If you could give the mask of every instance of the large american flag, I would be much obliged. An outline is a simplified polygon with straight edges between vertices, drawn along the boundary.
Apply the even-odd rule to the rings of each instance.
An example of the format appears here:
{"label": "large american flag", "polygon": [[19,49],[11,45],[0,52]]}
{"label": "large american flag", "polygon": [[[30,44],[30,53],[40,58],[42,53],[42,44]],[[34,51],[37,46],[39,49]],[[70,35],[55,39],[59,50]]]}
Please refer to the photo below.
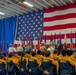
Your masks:
{"label": "large american flag", "polygon": [[65,43],[65,37],[66,35],[67,43],[68,48],[70,48],[70,42],[71,44],[70,37],[71,32],[72,30],[73,45],[74,48],[75,46],[75,40],[76,36],[75,38],[76,33],[75,35],[76,25],[76,4],[70,4],[68,5],[59,7],[51,8],[36,12],[25,14],[19,16],[18,18],[18,22],[17,31],[16,38],[18,41],[19,37],[23,37],[25,41],[26,39],[26,37],[29,36],[30,38],[30,39],[34,40],[35,35],[37,39],[38,35],[42,36],[41,37],[45,35],[46,35],[46,39],[49,44],[50,42],[50,37],[52,33],[52,37],[54,40],[54,36],[56,33],[56,39],[60,39],[60,34],[58,33],[61,33],[62,39],[62,43]]}
{"label": "large american flag", "polygon": [[66,34],[67,44],[68,48],[70,48],[71,40],[70,41],[71,37],[70,39],[71,31],[72,31],[73,46],[74,49],[75,47],[75,40],[76,36],[75,38],[76,32],[75,34],[76,26],[76,4],[69,4],[71,5],[61,6],[63,7],[58,7],[47,9],[44,10],[44,35],[47,34],[47,37],[46,37],[49,42],[50,37],[50,33],[52,33],[52,35],[53,39],[56,32],[56,39],[60,39],[60,34],[58,33],[61,33],[62,39],[62,43],[65,43],[65,36]]}

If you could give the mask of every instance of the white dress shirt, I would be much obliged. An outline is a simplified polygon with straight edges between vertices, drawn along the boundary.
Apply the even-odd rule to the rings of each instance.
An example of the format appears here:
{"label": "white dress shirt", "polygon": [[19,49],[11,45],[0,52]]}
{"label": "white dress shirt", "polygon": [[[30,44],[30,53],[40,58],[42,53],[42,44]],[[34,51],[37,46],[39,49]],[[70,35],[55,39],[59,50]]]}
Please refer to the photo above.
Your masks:
{"label": "white dress shirt", "polygon": [[16,52],[16,49],[13,47],[9,47],[9,53],[12,52]]}
{"label": "white dress shirt", "polygon": [[54,48],[52,46],[48,48],[47,51],[50,51],[51,55],[53,54]]}

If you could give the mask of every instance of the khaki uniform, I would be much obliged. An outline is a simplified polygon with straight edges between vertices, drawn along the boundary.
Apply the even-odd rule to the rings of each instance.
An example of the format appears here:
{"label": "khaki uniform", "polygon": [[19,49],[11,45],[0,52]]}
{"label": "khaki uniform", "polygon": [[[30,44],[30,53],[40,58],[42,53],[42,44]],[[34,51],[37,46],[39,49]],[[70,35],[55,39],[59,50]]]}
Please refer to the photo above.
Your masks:
{"label": "khaki uniform", "polygon": [[46,51],[46,47],[44,46],[40,46],[40,50],[41,52],[45,52]]}
{"label": "khaki uniform", "polygon": [[17,52],[22,51],[23,51],[23,49],[20,45],[18,48],[17,46]]}

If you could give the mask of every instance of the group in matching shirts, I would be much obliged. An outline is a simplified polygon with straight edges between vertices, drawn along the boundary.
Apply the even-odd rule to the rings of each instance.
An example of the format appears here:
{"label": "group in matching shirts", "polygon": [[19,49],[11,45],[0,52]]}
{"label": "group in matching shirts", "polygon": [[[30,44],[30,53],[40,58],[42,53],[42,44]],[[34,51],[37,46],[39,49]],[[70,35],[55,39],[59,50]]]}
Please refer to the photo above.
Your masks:
{"label": "group in matching shirts", "polygon": [[60,55],[58,55],[58,51],[56,50],[54,50],[53,55],[52,54],[51,56],[49,51],[44,52],[46,53],[40,51],[39,49],[37,52],[37,53],[33,51],[32,52],[28,51],[18,52],[14,54],[13,53],[9,53],[7,57],[5,53],[0,53],[0,75],[76,75],[76,50],[73,51],[73,52],[70,50],[62,50]]}

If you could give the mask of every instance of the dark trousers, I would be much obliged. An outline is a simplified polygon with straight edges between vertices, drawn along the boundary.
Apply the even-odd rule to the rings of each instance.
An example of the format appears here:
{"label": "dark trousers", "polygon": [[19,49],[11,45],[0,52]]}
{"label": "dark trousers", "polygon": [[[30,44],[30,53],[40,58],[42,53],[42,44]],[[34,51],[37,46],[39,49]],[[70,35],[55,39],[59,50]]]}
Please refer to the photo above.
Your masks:
{"label": "dark trousers", "polygon": [[40,70],[39,69],[38,75],[42,75],[42,71]]}
{"label": "dark trousers", "polygon": [[16,75],[19,75],[19,70],[16,66]]}
{"label": "dark trousers", "polygon": [[58,74],[61,75],[76,75],[74,73],[72,74]]}
{"label": "dark trousers", "polygon": [[26,75],[28,74],[24,71],[25,72],[20,71],[19,74],[20,75]]}
{"label": "dark trousers", "polygon": [[29,75],[38,75],[38,73],[34,73],[30,72]]}
{"label": "dark trousers", "polygon": [[8,75],[16,75],[16,73],[14,72],[8,72]]}
{"label": "dark trousers", "polygon": [[2,72],[4,73],[0,73],[0,75],[6,75],[6,72]]}
{"label": "dark trousers", "polygon": [[[41,74],[44,75],[48,75],[46,74]],[[47,74],[50,75],[54,75],[52,74]]]}

